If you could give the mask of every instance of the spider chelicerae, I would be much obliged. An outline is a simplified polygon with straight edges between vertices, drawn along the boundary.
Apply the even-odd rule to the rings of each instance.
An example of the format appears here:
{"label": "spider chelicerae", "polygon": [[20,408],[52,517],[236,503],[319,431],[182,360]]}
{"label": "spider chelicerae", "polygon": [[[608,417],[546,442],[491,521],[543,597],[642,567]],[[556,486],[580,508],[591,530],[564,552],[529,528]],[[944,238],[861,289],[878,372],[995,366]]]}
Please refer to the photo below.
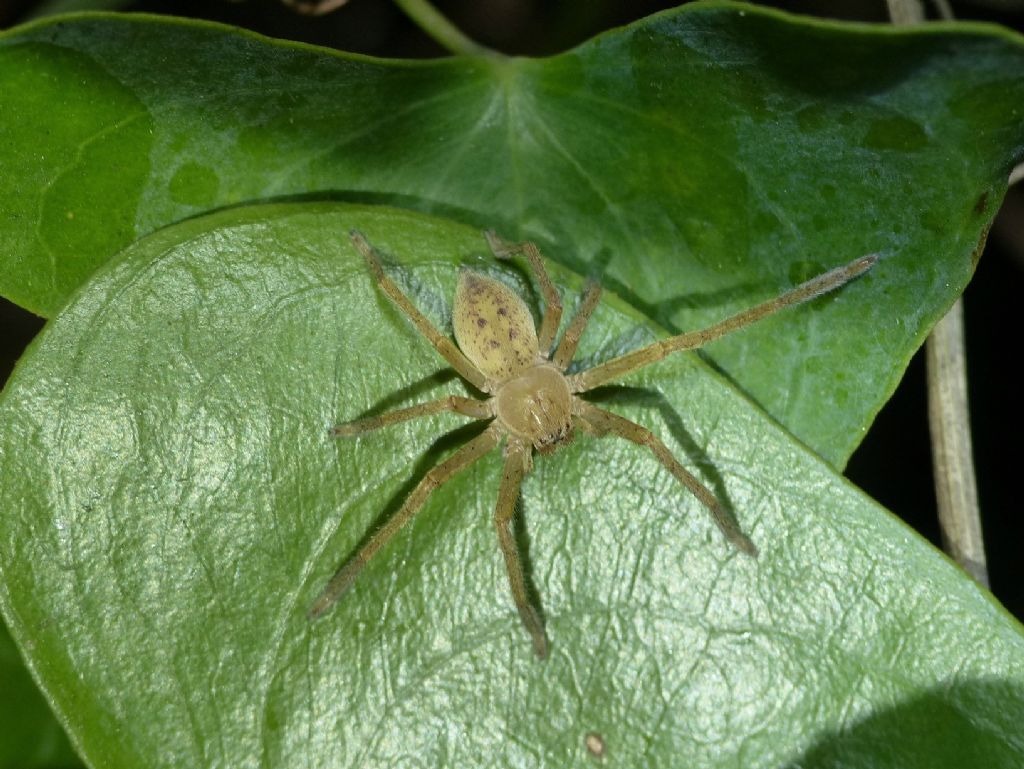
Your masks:
{"label": "spider chelicerae", "polygon": [[864,256],[803,283],[789,291],[706,328],[663,339],[578,373],[565,374],[602,290],[596,282],[588,282],[577,313],[552,353],[562,314],[562,301],[544,266],[535,244],[506,242],[491,231],[484,233],[493,253],[499,260],[524,255],[547,303],[538,332],[527,304],[505,284],[466,268],[460,272],[453,308],[453,329],[458,345],[436,328],[385,273],[375,251],[361,232],[351,231],[352,243],[365,259],[378,285],[464,380],[486,395],[484,400],[454,395],[333,427],[332,436],[354,436],[414,418],[452,411],[479,420],[491,420],[487,428],[425,474],[393,516],[340,568],[308,612],[311,619],[321,616],[352,584],[365,565],[423,507],[431,492],[505,441],[503,471],[493,518],[514,601],[539,659],[547,656],[547,640],[541,616],[529,599],[523,569],[511,525],[522,479],[531,470],[533,450],[547,455],[570,442],[576,427],[595,436],[616,435],[651,450],[660,463],[703,503],[728,541],[743,553],[756,557],[758,550],[740,528],[734,516],[716,499],[715,495],[673,457],[666,445],[647,428],[586,401],[579,395],[683,350],[692,350],[785,308],[811,299],[836,288],[867,271],[879,259],[877,255]]}

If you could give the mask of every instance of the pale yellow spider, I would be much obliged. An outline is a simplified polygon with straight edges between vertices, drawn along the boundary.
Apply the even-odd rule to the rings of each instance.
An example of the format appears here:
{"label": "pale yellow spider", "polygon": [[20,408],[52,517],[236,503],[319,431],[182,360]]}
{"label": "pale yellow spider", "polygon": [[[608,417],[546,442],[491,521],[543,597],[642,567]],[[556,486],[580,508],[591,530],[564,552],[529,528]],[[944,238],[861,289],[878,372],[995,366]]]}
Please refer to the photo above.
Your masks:
{"label": "pale yellow spider", "polygon": [[563,312],[560,297],[546,272],[536,245],[508,243],[492,232],[484,233],[496,258],[525,255],[547,301],[539,335],[526,303],[504,284],[468,269],[461,270],[453,307],[453,328],[458,347],[434,326],[383,271],[380,260],[361,232],[351,231],[352,243],[365,258],[380,288],[400,308],[461,377],[489,397],[482,400],[455,395],[336,426],[330,432],[335,436],[352,436],[418,417],[450,411],[474,418],[492,420],[489,427],[428,472],[408,496],[399,510],[340,568],[308,612],[311,619],[321,616],[351,585],[366,563],[422,508],[432,491],[506,440],[504,468],[493,517],[515,604],[539,658],[547,656],[547,642],[541,616],[529,601],[522,567],[510,525],[523,476],[532,468],[532,450],[547,454],[571,441],[575,426],[598,437],[611,433],[650,449],[660,462],[707,507],[724,536],[742,552],[756,557],[757,549],[714,495],[673,457],[664,443],[649,430],[577,396],[681,350],[692,350],[784,308],[819,296],[866,272],[877,260],[877,255],[864,256],[810,280],[781,295],[702,330],[667,338],[570,376],[565,373],[601,292],[595,281],[587,284],[579,310],[552,356],[551,351]]}

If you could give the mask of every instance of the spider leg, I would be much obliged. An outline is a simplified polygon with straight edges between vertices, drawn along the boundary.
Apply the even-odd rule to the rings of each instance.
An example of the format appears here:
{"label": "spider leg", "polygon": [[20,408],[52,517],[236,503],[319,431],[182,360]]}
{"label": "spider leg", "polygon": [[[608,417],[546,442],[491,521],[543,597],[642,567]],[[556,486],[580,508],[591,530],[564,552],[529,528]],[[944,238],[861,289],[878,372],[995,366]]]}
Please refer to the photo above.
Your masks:
{"label": "spider leg", "polygon": [[503,434],[497,425],[493,424],[482,433],[459,449],[447,459],[431,469],[410,493],[399,510],[340,568],[314,603],[308,613],[309,619],[316,619],[335,603],[338,599],[352,584],[365,565],[423,506],[432,492],[459,472],[467,468],[497,446]]}
{"label": "spider leg", "polygon": [[637,369],[658,361],[675,352],[695,349],[789,306],[804,302],[837,288],[868,270],[879,259],[878,255],[867,255],[816,277],[779,296],[741,312],[707,328],[670,337],[613,359],[605,363],[571,377],[570,382],[573,392],[583,392],[625,375]]}
{"label": "spider leg", "polygon": [[545,312],[538,335],[539,352],[546,357],[550,351],[561,320],[562,306],[560,295],[551,281],[541,258],[539,250],[536,245],[530,242],[515,243],[503,240],[492,230],[487,230],[484,234],[495,257],[501,259],[507,259],[517,254],[523,254],[527,259],[534,275],[539,283],[546,302]]}
{"label": "spider leg", "polygon": [[547,654],[547,641],[539,613],[529,600],[521,561],[510,525],[523,478],[528,469],[531,448],[529,444],[514,438],[510,438],[494,517],[499,543],[505,562],[512,595],[522,621],[531,636],[537,658],[544,659]]}
{"label": "spider leg", "polygon": [[667,446],[648,429],[619,415],[606,411],[578,398],[574,398],[574,412],[582,419],[580,426],[599,436],[613,434],[650,449],[658,460],[685,486],[704,504],[727,539],[742,552],[755,557],[758,553],[757,548],[742,531],[734,516],[723,507],[711,491],[702,484],[673,457]]}
{"label": "spider leg", "polygon": [[490,401],[485,401],[459,396],[452,395],[441,399],[430,401],[378,415],[355,420],[337,425],[330,430],[330,434],[335,437],[349,437],[375,430],[411,419],[451,411],[477,419],[489,418],[494,416]]}
{"label": "spider leg", "polygon": [[447,336],[443,335],[426,316],[421,313],[395,283],[385,274],[379,258],[362,233],[353,229],[350,234],[353,245],[364,257],[375,279],[383,291],[414,324],[419,331],[463,378],[482,391],[488,392],[488,379]]}
{"label": "spider leg", "polygon": [[552,359],[553,363],[563,372],[574,357],[579,341],[598,302],[601,294],[601,287],[597,282],[592,280],[587,282],[581,302],[580,308],[567,329]]}

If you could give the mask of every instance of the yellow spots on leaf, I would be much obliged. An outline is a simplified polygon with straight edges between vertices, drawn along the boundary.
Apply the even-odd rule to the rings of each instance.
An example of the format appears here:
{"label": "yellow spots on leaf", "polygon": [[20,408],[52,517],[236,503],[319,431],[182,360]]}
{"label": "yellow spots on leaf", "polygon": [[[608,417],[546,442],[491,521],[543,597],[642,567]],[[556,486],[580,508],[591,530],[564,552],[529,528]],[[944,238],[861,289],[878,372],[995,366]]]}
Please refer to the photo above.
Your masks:
{"label": "yellow spots on leaf", "polygon": [[529,309],[518,295],[502,283],[469,270],[463,270],[460,275],[453,308],[453,325],[456,339],[463,352],[484,374],[493,379],[504,381],[517,375],[537,361],[539,352],[536,330]]}

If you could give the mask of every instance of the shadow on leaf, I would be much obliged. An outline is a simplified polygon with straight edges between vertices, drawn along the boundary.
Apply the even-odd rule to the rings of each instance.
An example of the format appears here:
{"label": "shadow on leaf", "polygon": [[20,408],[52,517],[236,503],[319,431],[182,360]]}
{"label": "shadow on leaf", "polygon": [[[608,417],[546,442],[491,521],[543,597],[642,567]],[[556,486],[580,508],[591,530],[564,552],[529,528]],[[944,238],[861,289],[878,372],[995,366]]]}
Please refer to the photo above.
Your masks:
{"label": "shadow on leaf", "polygon": [[1020,745],[1011,745],[1005,737],[1009,734],[1020,734],[1020,725],[1007,723],[1006,700],[1024,701],[1024,688],[1001,680],[976,680],[928,690],[912,699],[869,716],[849,728],[822,736],[817,743],[799,759],[787,765],[788,769],[844,769],[848,767],[871,769],[964,769],[971,767],[990,769],[1017,769],[1020,765]]}

